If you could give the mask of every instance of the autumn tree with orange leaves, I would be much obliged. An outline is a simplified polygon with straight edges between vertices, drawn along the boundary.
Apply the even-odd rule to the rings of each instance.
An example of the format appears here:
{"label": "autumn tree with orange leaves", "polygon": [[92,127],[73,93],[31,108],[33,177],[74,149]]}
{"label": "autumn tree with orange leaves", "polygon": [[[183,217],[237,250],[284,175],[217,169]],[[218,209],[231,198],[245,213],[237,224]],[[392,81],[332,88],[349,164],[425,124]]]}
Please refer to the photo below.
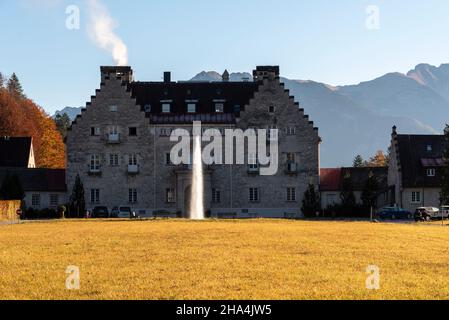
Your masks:
{"label": "autumn tree with orange leaves", "polygon": [[[61,136],[52,118],[40,107],[24,95],[19,80],[15,74],[7,83],[2,75],[0,85],[0,136],[25,137],[32,137],[36,161],[36,165],[41,168],[65,168],[65,146]],[[16,92],[14,88],[19,88],[20,92]]]}

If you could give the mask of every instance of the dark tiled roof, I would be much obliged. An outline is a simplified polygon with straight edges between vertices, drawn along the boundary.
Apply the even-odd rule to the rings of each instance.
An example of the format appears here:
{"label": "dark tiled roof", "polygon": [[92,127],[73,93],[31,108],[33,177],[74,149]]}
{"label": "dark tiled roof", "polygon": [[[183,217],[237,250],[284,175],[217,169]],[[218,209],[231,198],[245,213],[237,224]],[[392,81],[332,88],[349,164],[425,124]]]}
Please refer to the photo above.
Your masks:
{"label": "dark tiled roof", "polygon": [[[401,168],[403,187],[440,187],[441,178],[440,163],[443,156],[444,146],[444,135],[397,135],[398,151]],[[432,168],[432,163],[435,163],[436,177],[427,177],[426,170],[428,168]],[[431,149],[427,149],[429,145]]]}
{"label": "dark tiled roof", "polygon": [[341,168],[322,168],[324,169],[320,169],[320,190],[323,191],[338,191],[340,190],[341,180]]}
{"label": "dark tiled roof", "polygon": [[28,167],[30,153],[32,142],[32,137],[0,137],[0,167]]}
{"label": "dark tiled roof", "polygon": [[17,175],[21,181],[22,187],[25,191],[48,192],[64,192],[68,189],[66,188],[65,173],[65,169],[61,169],[21,168],[0,168],[0,184],[3,180],[7,174],[13,175]]}
{"label": "dark tiled roof", "polygon": [[378,185],[380,190],[384,190],[388,189],[388,167],[349,167],[347,168],[342,168],[342,178],[348,173],[350,174],[354,191],[362,191],[364,188],[371,172],[378,180]]}
{"label": "dark tiled roof", "polygon": [[[196,113],[201,114],[210,114],[215,113],[215,102],[224,102],[224,114],[230,113],[239,114],[235,106],[239,106],[242,111],[245,105],[247,105],[257,90],[259,83],[252,82],[132,82],[127,85],[133,97],[136,98],[137,103],[144,111],[146,105],[151,106],[151,114],[158,114],[162,113],[162,101],[171,101],[171,114],[183,114],[187,112],[187,103],[190,101],[196,103]],[[227,118],[226,121],[234,121],[234,118]]]}

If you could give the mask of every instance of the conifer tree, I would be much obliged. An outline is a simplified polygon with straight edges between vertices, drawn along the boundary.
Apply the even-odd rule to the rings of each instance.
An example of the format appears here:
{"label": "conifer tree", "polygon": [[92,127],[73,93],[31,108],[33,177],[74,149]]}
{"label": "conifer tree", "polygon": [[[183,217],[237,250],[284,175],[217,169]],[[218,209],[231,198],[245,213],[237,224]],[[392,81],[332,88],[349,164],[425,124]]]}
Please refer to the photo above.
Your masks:
{"label": "conifer tree", "polygon": [[79,173],[76,177],[72,192],[72,194],[70,198],[70,202],[69,206],[71,215],[75,214],[78,218],[82,217],[84,214],[86,205],[85,202],[85,194],[83,184],[79,175]]}
{"label": "conifer tree", "polygon": [[353,167],[363,167],[364,165],[364,161],[361,155],[358,155],[354,158],[353,163]]}
{"label": "conifer tree", "polygon": [[440,205],[449,205],[449,125],[446,125],[446,127],[444,133],[444,140],[445,144],[443,154],[444,163],[444,167],[442,171],[441,187],[440,200]]}
{"label": "conifer tree", "polygon": [[368,178],[366,181],[364,188],[362,192],[361,199],[365,208],[375,208],[376,206],[378,191],[379,187],[377,179],[373,173],[374,172],[370,171]]}
{"label": "conifer tree", "polygon": [[353,185],[351,177],[349,172],[346,172],[343,178],[341,191],[340,196],[340,197],[342,201],[342,207],[346,210],[353,210],[356,204],[356,201],[353,189]]}
{"label": "conifer tree", "polygon": [[315,187],[313,184],[309,184],[309,188],[305,191],[304,196],[302,202],[302,208],[301,208],[304,215],[304,216],[309,217],[313,217],[320,209],[320,201],[319,194],[316,192]]}
{"label": "conifer tree", "polygon": [[22,98],[26,98],[23,89],[17,76],[14,72],[9,79],[7,84],[7,88],[10,94],[16,97]]}

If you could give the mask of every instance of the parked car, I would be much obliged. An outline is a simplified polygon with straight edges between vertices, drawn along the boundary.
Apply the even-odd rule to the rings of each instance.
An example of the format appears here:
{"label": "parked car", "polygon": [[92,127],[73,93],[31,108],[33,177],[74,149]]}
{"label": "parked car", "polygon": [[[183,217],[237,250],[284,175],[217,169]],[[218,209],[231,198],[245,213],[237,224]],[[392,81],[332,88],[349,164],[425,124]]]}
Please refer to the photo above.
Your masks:
{"label": "parked car", "polygon": [[449,206],[442,206],[440,209],[440,217],[447,218],[445,219],[449,218]]}
{"label": "parked car", "polygon": [[111,217],[118,218],[131,218],[132,212],[132,211],[131,207],[125,206],[122,206],[118,207],[114,207],[111,212]]}
{"label": "parked car", "polygon": [[429,221],[432,219],[440,218],[441,217],[439,209],[434,207],[421,207],[416,209],[415,214],[415,221]]}
{"label": "parked car", "polygon": [[386,207],[381,209],[378,213],[378,218],[384,220],[389,219],[393,220],[400,219],[412,219],[413,215],[412,213],[402,208],[398,207]]}
{"label": "parked car", "polygon": [[92,218],[109,218],[109,212],[107,207],[103,206],[96,206],[92,211]]}

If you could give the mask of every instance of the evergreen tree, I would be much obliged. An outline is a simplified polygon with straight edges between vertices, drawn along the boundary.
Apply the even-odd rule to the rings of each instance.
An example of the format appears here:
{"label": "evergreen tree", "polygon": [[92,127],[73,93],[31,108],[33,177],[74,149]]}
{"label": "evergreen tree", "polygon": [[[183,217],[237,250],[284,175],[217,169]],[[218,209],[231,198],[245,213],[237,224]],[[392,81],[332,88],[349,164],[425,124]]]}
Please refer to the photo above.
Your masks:
{"label": "evergreen tree", "polygon": [[0,188],[0,199],[5,200],[23,200],[25,196],[25,194],[21,184],[20,180],[17,175],[11,175],[7,173],[4,178],[2,182],[2,184]]}
{"label": "evergreen tree", "polygon": [[377,178],[370,170],[369,176],[365,184],[364,188],[362,192],[361,199],[365,208],[374,208],[376,207],[378,191],[379,187]]}
{"label": "evergreen tree", "polygon": [[317,212],[319,212],[320,208],[320,200],[318,192],[315,190],[315,186],[313,184],[309,184],[309,188],[305,191],[304,196],[302,202],[302,207],[301,209],[305,217],[314,217]]}
{"label": "evergreen tree", "polygon": [[358,155],[354,158],[353,163],[353,167],[364,167],[364,161],[361,155]]}
{"label": "evergreen tree", "polygon": [[346,172],[346,173],[343,178],[342,185],[340,196],[342,202],[341,204],[344,210],[353,210],[356,204],[356,201],[353,189],[353,185],[351,177],[349,172]]}
{"label": "evergreen tree", "polygon": [[4,77],[2,73],[0,71],[0,89],[4,87]]}
{"label": "evergreen tree", "polygon": [[24,95],[23,89],[17,76],[15,73],[13,73],[8,81],[7,86],[7,88],[10,94],[17,97],[22,98],[26,98],[25,93]]}
{"label": "evergreen tree", "polygon": [[61,116],[61,114],[57,114],[55,117],[55,122],[56,126],[62,137],[63,138],[65,138],[67,134],[67,131],[71,124],[71,121],[67,113],[63,113]]}
{"label": "evergreen tree", "polygon": [[76,214],[76,217],[81,218],[84,214],[86,205],[85,202],[85,196],[83,184],[79,175],[79,173],[76,177],[75,182],[73,189],[72,194],[70,198],[70,202],[69,206],[71,215]]}
{"label": "evergreen tree", "polygon": [[441,183],[440,204],[443,205],[449,205],[449,125],[446,125],[445,131],[444,132],[444,136],[445,144],[443,153],[444,165]]}

